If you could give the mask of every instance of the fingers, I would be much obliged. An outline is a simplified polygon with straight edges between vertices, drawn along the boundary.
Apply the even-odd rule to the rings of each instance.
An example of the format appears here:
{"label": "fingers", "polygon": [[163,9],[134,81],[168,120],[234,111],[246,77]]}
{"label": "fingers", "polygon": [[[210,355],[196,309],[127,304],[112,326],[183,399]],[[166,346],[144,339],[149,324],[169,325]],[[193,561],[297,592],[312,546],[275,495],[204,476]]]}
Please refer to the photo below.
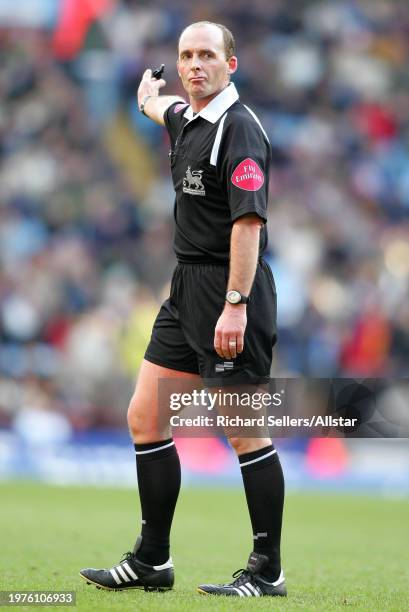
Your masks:
{"label": "fingers", "polygon": [[159,79],[159,80],[152,78],[152,69],[147,69],[144,73],[137,92],[139,106],[145,96],[158,96],[160,89],[166,85],[166,81],[163,79]]}
{"label": "fingers", "polygon": [[243,335],[239,333],[223,333],[217,330],[215,334],[214,347],[218,355],[222,358],[230,360],[236,358],[238,354],[242,353],[244,346],[244,342]]}
{"label": "fingers", "polygon": [[156,85],[159,89],[165,86],[166,85],[166,81],[162,78],[160,79],[156,79],[152,77],[152,70],[150,69],[146,69],[144,73],[142,78],[143,80]]}
{"label": "fingers", "polygon": [[221,343],[222,335],[220,331],[217,328],[215,331],[214,343],[214,347],[216,352],[220,357],[224,357],[223,352],[222,354]]}
{"label": "fingers", "polygon": [[230,337],[228,340],[228,345],[230,354],[232,359],[236,358],[237,356],[237,341],[236,337]]}
{"label": "fingers", "polygon": [[229,349],[232,360],[233,359],[237,357],[237,342],[236,338],[230,338],[228,342]]}
{"label": "fingers", "polygon": [[244,346],[244,342],[243,335],[238,334],[236,335],[228,335],[227,346],[228,346],[227,357],[230,359],[235,359],[243,350]]}
{"label": "fingers", "polygon": [[[222,351],[224,358],[229,359],[233,358],[232,357],[231,353],[233,346],[230,342],[229,337],[225,334],[223,334],[222,339]],[[235,347],[235,342],[234,345]]]}

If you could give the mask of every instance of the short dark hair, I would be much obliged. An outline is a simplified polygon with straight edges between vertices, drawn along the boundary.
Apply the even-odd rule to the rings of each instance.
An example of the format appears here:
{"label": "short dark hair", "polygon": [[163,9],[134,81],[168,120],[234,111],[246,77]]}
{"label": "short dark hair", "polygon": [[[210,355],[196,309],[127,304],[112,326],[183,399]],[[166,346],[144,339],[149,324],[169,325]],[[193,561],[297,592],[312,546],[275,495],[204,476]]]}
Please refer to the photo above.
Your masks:
{"label": "short dark hair", "polygon": [[200,27],[206,25],[210,25],[215,26],[221,30],[223,37],[224,48],[226,59],[229,60],[234,54],[235,56],[236,46],[234,36],[228,28],[222,24],[217,23],[208,21],[200,21],[191,24],[184,29],[179,37],[179,41],[184,31],[189,27]]}

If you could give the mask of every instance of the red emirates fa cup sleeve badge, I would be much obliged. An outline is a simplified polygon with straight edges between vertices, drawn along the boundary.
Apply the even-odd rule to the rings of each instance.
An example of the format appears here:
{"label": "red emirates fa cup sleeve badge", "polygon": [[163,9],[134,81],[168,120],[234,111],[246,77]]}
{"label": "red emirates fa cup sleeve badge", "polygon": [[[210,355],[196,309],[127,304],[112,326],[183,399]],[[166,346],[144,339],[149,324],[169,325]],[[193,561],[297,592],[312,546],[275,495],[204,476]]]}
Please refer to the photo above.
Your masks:
{"label": "red emirates fa cup sleeve badge", "polygon": [[248,191],[257,191],[264,185],[264,175],[257,162],[250,158],[247,158],[239,163],[232,174],[231,181],[235,187]]}

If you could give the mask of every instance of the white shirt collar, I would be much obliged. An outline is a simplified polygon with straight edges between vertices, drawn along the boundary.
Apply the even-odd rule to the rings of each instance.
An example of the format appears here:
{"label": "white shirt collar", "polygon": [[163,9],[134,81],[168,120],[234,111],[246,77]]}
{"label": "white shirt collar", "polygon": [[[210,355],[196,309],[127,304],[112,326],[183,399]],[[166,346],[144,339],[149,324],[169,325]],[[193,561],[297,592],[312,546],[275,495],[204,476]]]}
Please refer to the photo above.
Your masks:
{"label": "white shirt collar", "polygon": [[235,86],[232,82],[214,98],[198,113],[194,116],[192,107],[189,105],[183,115],[190,121],[199,116],[212,123],[216,123],[225,112],[229,108],[239,99],[239,95]]}

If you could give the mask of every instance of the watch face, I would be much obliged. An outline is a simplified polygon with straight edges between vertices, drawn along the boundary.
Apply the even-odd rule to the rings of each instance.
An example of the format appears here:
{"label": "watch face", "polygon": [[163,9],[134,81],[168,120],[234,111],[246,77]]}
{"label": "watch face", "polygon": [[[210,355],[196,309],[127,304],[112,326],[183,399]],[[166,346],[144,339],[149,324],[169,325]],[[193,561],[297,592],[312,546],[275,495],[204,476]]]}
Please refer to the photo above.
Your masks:
{"label": "watch face", "polygon": [[241,300],[241,295],[238,291],[232,290],[230,291],[228,291],[226,297],[227,301],[232,304],[236,304],[240,302]]}

